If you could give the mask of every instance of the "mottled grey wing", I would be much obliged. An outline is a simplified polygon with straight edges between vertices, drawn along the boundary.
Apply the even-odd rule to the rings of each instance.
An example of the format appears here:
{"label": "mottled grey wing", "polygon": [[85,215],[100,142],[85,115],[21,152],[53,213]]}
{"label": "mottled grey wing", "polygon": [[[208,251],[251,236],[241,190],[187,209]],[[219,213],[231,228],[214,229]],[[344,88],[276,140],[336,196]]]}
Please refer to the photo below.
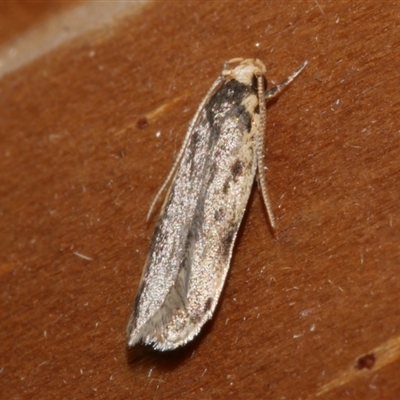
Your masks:
{"label": "mottled grey wing", "polygon": [[165,206],[155,229],[149,254],[129,326],[129,346],[141,340],[163,350],[176,348],[190,340],[197,334],[201,327],[212,315],[220,295],[229,266],[233,246],[246,206],[256,171],[256,161],[254,138],[258,128],[258,115],[254,109],[257,105],[257,96],[253,89],[233,79],[224,83],[214,94],[201,112],[189,139],[187,147],[177,171]]}

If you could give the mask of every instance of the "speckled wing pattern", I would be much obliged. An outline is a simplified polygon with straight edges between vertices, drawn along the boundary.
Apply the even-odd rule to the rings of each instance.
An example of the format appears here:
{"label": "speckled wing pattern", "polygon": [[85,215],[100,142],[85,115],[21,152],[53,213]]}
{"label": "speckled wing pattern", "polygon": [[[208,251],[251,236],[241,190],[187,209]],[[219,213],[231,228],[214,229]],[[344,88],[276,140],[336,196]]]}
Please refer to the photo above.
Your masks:
{"label": "speckled wing pattern", "polygon": [[[260,110],[265,114],[264,88],[260,88],[266,67],[258,60],[235,60],[240,64],[235,68],[229,70],[226,64],[217,88],[211,93],[198,111],[189,131],[183,153],[154,232],[149,253],[128,327],[128,345],[132,346],[139,342],[152,345],[158,350],[170,350],[185,344],[197,334],[205,322],[212,317],[228,271],[234,243],[249,197],[258,165],[256,136],[264,135],[265,125],[265,116],[260,117]],[[260,92],[263,96],[261,108],[259,103]]]}

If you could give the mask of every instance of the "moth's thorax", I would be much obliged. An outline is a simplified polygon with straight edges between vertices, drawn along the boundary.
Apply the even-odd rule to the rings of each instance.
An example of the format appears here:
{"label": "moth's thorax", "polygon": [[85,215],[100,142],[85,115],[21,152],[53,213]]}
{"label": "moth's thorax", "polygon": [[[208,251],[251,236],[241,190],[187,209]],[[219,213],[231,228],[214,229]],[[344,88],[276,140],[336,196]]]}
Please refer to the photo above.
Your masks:
{"label": "moth's thorax", "polygon": [[[226,63],[222,72],[222,76],[227,80],[234,79],[243,84],[248,85],[252,85],[253,77],[259,75],[264,75],[266,72],[266,68],[264,64],[260,60],[256,59],[243,59],[238,58],[230,60]],[[239,63],[235,68],[229,68],[229,64],[233,63]]]}

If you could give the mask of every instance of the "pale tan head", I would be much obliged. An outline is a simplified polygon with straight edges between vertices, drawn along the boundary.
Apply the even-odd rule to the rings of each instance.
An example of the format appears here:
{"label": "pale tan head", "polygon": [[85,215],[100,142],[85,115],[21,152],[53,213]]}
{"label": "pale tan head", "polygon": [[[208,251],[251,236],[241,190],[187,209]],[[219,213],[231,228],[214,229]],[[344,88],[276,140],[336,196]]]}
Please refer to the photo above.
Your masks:
{"label": "pale tan head", "polygon": [[[234,79],[241,83],[248,85],[252,84],[253,77],[263,75],[266,73],[266,68],[264,64],[258,59],[250,59],[236,58],[228,61],[224,65],[222,73],[222,77],[228,80]],[[230,69],[230,64],[238,64],[234,67]]]}

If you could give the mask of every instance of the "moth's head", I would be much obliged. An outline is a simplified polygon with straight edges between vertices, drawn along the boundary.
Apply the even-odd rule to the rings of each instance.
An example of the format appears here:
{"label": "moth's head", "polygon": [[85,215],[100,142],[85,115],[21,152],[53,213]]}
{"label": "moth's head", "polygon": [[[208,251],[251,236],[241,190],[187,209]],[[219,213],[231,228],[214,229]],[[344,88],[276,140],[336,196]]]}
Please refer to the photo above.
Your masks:
{"label": "moth's head", "polygon": [[[223,69],[222,73],[222,77],[227,80],[234,79],[242,83],[247,85],[251,85],[253,81],[253,77],[256,75],[264,75],[266,72],[266,68],[264,64],[258,59],[249,59],[235,58],[225,63]],[[230,64],[238,64],[235,66]]]}

